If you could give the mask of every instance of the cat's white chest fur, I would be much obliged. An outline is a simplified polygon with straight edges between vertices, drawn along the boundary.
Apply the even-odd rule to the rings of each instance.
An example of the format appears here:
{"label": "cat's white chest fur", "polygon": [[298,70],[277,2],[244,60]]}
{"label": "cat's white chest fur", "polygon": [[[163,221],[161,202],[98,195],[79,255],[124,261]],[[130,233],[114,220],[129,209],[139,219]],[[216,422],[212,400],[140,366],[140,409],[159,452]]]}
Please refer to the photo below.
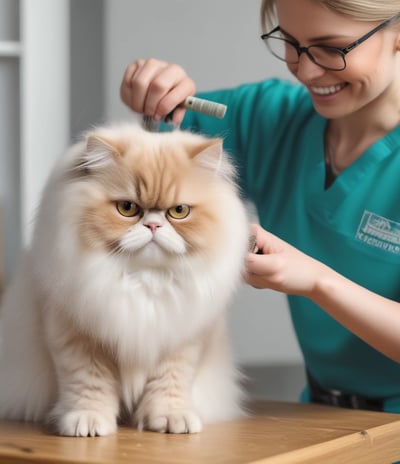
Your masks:
{"label": "cat's white chest fur", "polygon": [[168,272],[163,269],[147,269],[145,270],[135,270],[123,272],[121,276],[121,286],[126,293],[140,292],[146,295],[150,298],[164,297],[168,295],[169,291],[171,291],[171,286],[174,285],[174,275],[170,272]]}
{"label": "cat's white chest fur", "polygon": [[[85,285],[85,289],[78,292],[81,281],[79,277],[73,279],[76,289],[71,288],[70,294],[79,294],[79,298],[71,300],[67,310],[74,313],[74,319],[79,329],[88,334],[95,328],[97,336],[116,353],[119,360],[125,364],[130,362],[142,365],[153,366],[162,354],[173,351],[180,345],[195,336],[209,325],[224,312],[230,293],[228,284],[220,285],[219,278],[213,276],[216,270],[209,270],[205,265],[202,271],[193,264],[193,269],[177,269],[173,272],[163,269],[155,268],[135,270],[120,273],[110,265],[96,272],[91,285]],[[98,265],[92,264],[91,269],[99,269]]]}

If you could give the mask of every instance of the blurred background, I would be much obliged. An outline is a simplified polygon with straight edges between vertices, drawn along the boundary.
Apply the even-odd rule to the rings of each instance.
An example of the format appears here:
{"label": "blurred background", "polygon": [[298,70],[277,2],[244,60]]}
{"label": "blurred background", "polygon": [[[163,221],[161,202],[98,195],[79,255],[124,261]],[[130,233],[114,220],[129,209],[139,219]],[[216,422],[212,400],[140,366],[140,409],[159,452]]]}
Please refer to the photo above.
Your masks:
{"label": "blurred background", "polygon": [[[34,215],[43,185],[51,168],[68,145],[77,139],[81,132],[98,123],[134,119],[138,117],[124,107],[119,98],[119,85],[125,69],[130,62],[139,58],[155,57],[182,65],[196,82],[199,90],[228,87],[269,77],[291,78],[283,64],[271,57],[260,39],[259,0],[0,0],[0,198],[2,213],[3,264],[6,285],[12,277],[21,248],[29,243]],[[248,388],[253,396],[296,401],[304,382],[302,360],[289,318],[285,297],[272,291],[242,287],[232,309],[230,322],[235,355],[249,377]]]}

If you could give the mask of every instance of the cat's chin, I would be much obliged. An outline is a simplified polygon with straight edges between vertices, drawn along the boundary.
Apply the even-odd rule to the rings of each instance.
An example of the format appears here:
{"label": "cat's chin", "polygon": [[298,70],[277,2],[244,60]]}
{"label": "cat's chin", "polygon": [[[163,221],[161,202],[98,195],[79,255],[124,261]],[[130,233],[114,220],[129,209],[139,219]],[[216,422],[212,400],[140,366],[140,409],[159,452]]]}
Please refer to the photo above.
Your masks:
{"label": "cat's chin", "polygon": [[154,241],[151,241],[139,249],[135,253],[135,257],[152,265],[158,265],[163,264],[168,262],[173,254],[170,250],[167,250],[162,246]]}

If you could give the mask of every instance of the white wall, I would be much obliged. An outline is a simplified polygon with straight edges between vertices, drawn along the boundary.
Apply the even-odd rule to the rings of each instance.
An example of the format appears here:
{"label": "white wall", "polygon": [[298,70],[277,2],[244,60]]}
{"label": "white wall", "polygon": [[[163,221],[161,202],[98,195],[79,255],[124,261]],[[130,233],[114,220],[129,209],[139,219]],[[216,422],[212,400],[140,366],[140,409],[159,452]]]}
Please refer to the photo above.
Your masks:
{"label": "white wall", "polygon": [[[118,97],[120,80],[127,65],[136,58],[154,57],[181,64],[195,80],[199,90],[233,86],[248,81],[260,80],[268,76],[289,77],[284,65],[270,56],[260,38],[259,15],[259,0],[105,0],[105,46],[106,118],[112,120],[132,117],[131,113],[123,106]],[[247,364],[295,364],[301,362],[301,357],[290,322],[284,297],[274,292],[246,287],[241,291],[232,311],[232,329],[236,354],[241,362]]]}
{"label": "white wall", "polygon": [[56,160],[65,150],[69,142],[70,129],[69,122],[70,106],[69,51],[70,33],[69,10],[69,0],[34,0],[19,0],[20,10],[20,38],[21,46],[20,69],[20,191],[21,198],[19,207],[21,218],[23,244],[29,243],[34,219],[43,187]]}
{"label": "white wall", "polygon": [[71,137],[74,141],[84,131],[96,124],[103,121],[104,115],[104,83],[103,60],[104,51],[103,36],[103,0],[69,0],[70,6],[70,108],[70,119]]}

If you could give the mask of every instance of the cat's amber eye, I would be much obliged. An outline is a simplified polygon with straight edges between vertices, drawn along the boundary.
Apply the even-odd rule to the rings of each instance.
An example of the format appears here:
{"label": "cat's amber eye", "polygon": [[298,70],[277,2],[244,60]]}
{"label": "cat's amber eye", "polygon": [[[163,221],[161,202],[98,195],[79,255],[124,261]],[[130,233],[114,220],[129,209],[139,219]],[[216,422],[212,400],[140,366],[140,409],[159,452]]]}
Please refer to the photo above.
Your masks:
{"label": "cat's amber eye", "polygon": [[116,201],[116,208],[117,210],[122,216],[127,217],[132,217],[138,214],[139,214],[140,210],[139,206],[135,203],[130,201],[124,200],[120,201]]}
{"label": "cat's amber eye", "polygon": [[183,219],[185,219],[190,213],[190,208],[189,206],[184,204],[180,204],[170,208],[167,210],[167,214],[174,219],[178,220]]}

